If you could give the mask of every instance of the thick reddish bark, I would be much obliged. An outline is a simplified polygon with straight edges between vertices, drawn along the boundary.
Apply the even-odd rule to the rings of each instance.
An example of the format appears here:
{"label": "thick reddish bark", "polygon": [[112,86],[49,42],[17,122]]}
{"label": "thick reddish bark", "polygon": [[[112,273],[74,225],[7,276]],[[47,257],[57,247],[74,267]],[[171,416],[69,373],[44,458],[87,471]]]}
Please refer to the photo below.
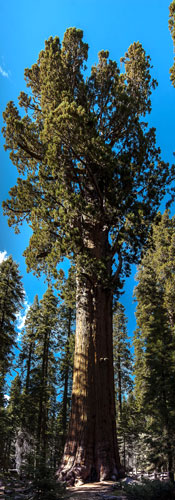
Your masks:
{"label": "thick reddish bark", "polygon": [[116,436],[115,402],[114,393],[113,359],[112,336],[112,293],[99,286],[93,286],[87,279],[77,285],[77,305],[76,334],[72,399],[72,408],[68,436],[64,452],[62,463],[58,472],[58,478],[71,484],[78,481],[102,480],[111,478],[115,479],[118,475],[120,467]]}

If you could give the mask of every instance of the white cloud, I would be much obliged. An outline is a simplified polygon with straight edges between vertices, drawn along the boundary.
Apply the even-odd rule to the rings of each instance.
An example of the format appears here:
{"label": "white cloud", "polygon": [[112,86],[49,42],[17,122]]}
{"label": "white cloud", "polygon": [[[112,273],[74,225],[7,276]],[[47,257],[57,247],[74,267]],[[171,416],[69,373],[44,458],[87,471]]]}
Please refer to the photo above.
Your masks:
{"label": "white cloud", "polygon": [[24,327],[27,313],[30,307],[30,305],[27,300],[25,300],[23,309],[16,315],[17,324],[16,324],[18,332],[18,342],[20,339],[21,335],[21,331]]}
{"label": "white cloud", "polygon": [[0,264],[5,260],[7,259],[7,252],[5,251],[1,252],[3,251],[0,251]]}
{"label": "white cloud", "polygon": [[4,404],[5,402],[5,407],[7,407],[9,403],[10,397],[9,395],[5,394],[4,397],[4,401],[5,399]]}
{"label": "white cloud", "polygon": [[0,65],[0,74],[4,77],[9,78],[9,74],[4,70],[3,69]]}
{"label": "white cloud", "polygon": [[5,393],[4,398],[9,401],[10,397],[10,396],[6,394]]}

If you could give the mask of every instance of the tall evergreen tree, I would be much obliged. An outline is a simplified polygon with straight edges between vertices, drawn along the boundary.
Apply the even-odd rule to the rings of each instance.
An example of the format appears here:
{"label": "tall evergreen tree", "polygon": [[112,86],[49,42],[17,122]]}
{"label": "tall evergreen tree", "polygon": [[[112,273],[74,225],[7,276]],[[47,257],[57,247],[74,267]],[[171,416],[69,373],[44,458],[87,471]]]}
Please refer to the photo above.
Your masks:
{"label": "tall evergreen tree", "polygon": [[16,185],[10,191],[11,199],[4,203],[4,209],[9,218],[9,224],[18,226],[25,218],[34,230],[28,248],[25,252],[28,268],[39,272],[43,269],[57,278],[57,264],[65,256],[74,260],[77,272],[77,306],[72,407],[69,432],[59,477],[72,481],[94,477],[101,480],[118,474],[120,466],[116,439],[112,344],[112,297],[121,285],[121,275],[129,272],[130,264],[137,259],[160,201],[165,193],[165,185],[171,181],[173,173],[160,159],[160,150],[156,146],[155,129],[148,129],[142,118],[151,111],[150,95],[157,83],[150,76],[150,60],[139,42],[130,46],[123,60],[125,72],[121,74],[115,61],[110,60],[108,51],[100,51],[98,64],[92,67],[90,76],[85,79],[84,72],[89,47],[83,41],[83,32],[72,27],[65,32],[62,46],[58,37],[50,38],[45,44],[45,49],[40,52],[38,62],[25,71],[25,78],[31,94],[21,92],[18,103],[27,112],[21,118],[17,107],[10,101],[4,114],[5,125],[3,131],[6,142],[5,148],[11,151],[10,158],[17,167],[20,175]]}
{"label": "tall evergreen tree", "polygon": [[68,423],[70,414],[71,400],[72,381],[73,373],[73,364],[74,344],[75,316],[75,310],[70,307],[67,304],[63,303],[58,308],[59,325],[59,329],[61,338],[61,344],[60,353],[58,361],[58,376],[59,398],[60,399],[59,412],[60,446],[63,452],[68,427]]}
{"label": "tall evergreen tree", "polygon": [[122,402],[124,396],[125,398],[131,390],[133,385],[132,380],[132,363],[131,346],[129,342],[128,334],[127,329],[127,320],[125,314],[124,306],[117,301],[113,318],[113,339],[114,361],[114,377],[116,383],[117,407],[119,417],[121,418],[122,412]]}
{"label": "tall evergreen tree", "polygon": [[[50,458],[53,465],[54,460],[54,450],[55,428],[57,416],[57,404],[56,400],[57,394],[57,382],[56,369],[58,365],[56,354],[60,348],[60,334],[58,308],[58,301],[50,286],[45,293],[42,300],[38,303],[38,296],[35,297],[34,302],[27,313],[21,344],[21,350],[19,358],[19,365],[23,378],[23,388],[21,398],[21,410],[19,431],[26,435],[26,438],[30,437],[34,445],[32,452],[32,464],[37,463],[37,464],[44,463]],[[50,447],[51,442],[53,447],[52,453]],[[54,437],[51,434],[52,430]]]}
{"label": "tall evergreen tree", "polygon": [[37,368],[37,358],[36,351],[37,337],[37,333],[39,325],[39,305],[38,296],[36,295],[34,299],[33,305],[29,309],[25,321],[24,329],[22,333],[21,345],[19,357],[19,368],[20,368],[23,380],[23,388],[22,397],[23,401],[21,419],[21,427],[35,435],[35,429],[37,416],[38,412],[37,403],[38,399],[37,390],[35,379]]}
{"label": "tall evergreen tree", "polygon": [[[152,239],[153,247],[149,249],[143,257],[139,268],[138,277],[139,282],[136,288],[135,294],[138,302],[136,315],[138,326],[135,336],[136,354],[135,372],[136,378],[136,395],[139,391],[139,398],[141,406],[146,410],[150,433],[148,433],[148,439],[150,450],[150,455],[156,466],[160,466],[167,462],[169,472],[172,473],[173,463],[175,455],[175,443],[173,438],[175,429],[174,425],[175,419],[175,387],[174,383],[175,371],[175,365],[174,361],[175,351],[175,304],[174,300],[175,296],[174,264],[175,218],[170,219],[167,210],[164,215],[159,217],[159,222],[153,226]],[[162,451],[160,453],[160,441]]]}
{"label": "tall evergreen tree", "polygon": [[7,469],[14,464],[15,452],[15,443],[17,435],[21,420],[21,412],[22,408],[21,399],[22,384],[21,379],[19,374],[17,374],[11,383],[10,390],[10,396],[8,404],[6,408],[6,421],[7,427],[5,435],[4,451],[3,455],[3,463]]}
{"label": "tall evergreen tree", "polygon": [[15,326],[16,326],[16,316],[23,304],[24,296],[24,292],[19,271],[18,265],[13,261],[12,257],[10,257],[0,264],[0,405],[3,406],[3,395],[5,376],[11,367],[14,354],[13,351],[17,334]]}
{"label": "tall evergreen tree", "polygon": [[75,319],[75,302],[76,298],[75,295],[76,291],[75,274],[75,270],[72,266],[69,270],[68,278],[63,280],[62,281],[61,292],[61,296],[63,301],[59,308],[59,325],[60,331],[62,338],[62,350],[60,358],[60,364],[59,368],[60,372],[60,381],[62,386],[63,394],[62,399],[60,420],[62,436],[62,445],[64,446],[67,433],[67,427],[70,407],[71,393],[72,387],[73,365],[74,348],[75,342],[74,343]]}
{"label": "tall evergreen tree", "polygon": [[132,365],[131,344],[130,346],[127,330],[127,320],[125,313],[124,306],[118,302],[117,302],[115,306],[113,318],[113,340],[114,362],[114,376],[116,395],[117,431],[118,429],[118,439],[120,455],[123,467],[126,468],[127,441],[126,438],[126,427],[128,427],[128,422],[126,425],[126,411],[122,412],[126,409],[126,401],[128,398],[133,386],[132,375]]}
{"label": "tall evergreen tree", "polygon": [[56,387],[56,361],[54,355],[55,350],[58,349],[58,322],[57,299],[53,293],[52,289],[49,287],[45,293],[42,300],[40,302],[40,306],[39,323],[37,331],[37,340],[36,353],[38,360],[38,380],[39,384],[38,389],[38,397],[39,401],[37,429],[37,452],[42,455],[44,461],[46,463],[48,443],[48,427],[49,413],[51,406],[52,397],[55,396]]}

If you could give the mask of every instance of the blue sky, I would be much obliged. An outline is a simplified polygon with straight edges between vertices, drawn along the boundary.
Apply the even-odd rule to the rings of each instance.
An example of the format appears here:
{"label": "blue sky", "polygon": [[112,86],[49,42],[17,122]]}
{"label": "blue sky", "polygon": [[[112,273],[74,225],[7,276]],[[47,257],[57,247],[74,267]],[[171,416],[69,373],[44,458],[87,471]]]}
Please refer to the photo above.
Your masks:
{"label": "blue sky", "polygon": [[[84,40],[89,44],[89,53],[88,68],[97,61],[97,55],[100,50],[105,49],[109,50],[111,59],[115,59],[120,66],[120,59],[124,54],[131,43],[139,40],[151,58],[153,66],[152,74],[158,81],[159,85],[152,98],[152,112],[148,123],[157,129],[157,144],[161,147],[163,160],[172,163],[175,149],[174,128],[175,106],[175,90],[170,83],[169,70],[173,62],[173,46],[168,27],[169,6],[170,0],[107,0],[49,0],[31,0],[27,2],[23,0],[9,0],[1,4],[0,57],[0,91],[1,95],[0,108],[0,129],[3,125],[2,114],[8,101],[13,100],[17,105],[17,98],[21,90],[26,90],[23,76],[25,68],[30,66],[36,62],[39,53],[44,47],[44,41],[50,36],[58,35],[62,41],[65,30],[73,25],[84,30]],[[5,252],[12,255],[15,261],[19,263],[26,295],[26,306],[32,302],[35,294],[38,293],[40,300],[46,288],[43,278],[39,280],[31,274],[27,274],[24,260],[22,254],[28,243],[30,232],[29,228],[25,225],[20,235],[15,235],[13,229],[8,227],[7,220],[2,214],[2,208],[0,208],[0,252]],[[11,163],[3,148],[3,139],[1,135],[0,142],[0,156],[1,174],[0,203],[8,197],[8,191],[15,183],[17,175],[15,167]],[[126,280],[125,293],[121,299],[125,307],[129,321],[128,326],[130,335],[135,325],[132,291],[135,284],[134,280],[135,268],[133,269],[131,278]],[[164,210],[164,203],[160,209]],[[172,206],[172,215],[175,211]]]}

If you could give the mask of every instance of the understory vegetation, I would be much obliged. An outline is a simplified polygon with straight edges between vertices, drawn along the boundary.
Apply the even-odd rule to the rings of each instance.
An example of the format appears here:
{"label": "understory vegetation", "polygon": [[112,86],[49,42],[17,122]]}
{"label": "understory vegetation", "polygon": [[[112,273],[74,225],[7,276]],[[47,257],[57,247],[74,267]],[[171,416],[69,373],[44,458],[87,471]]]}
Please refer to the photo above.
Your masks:
{"label": "understory vegetation", "polygon": [[122,486],[122,488],[123,492],[127,494],[127,499],[130,500],[173,500],[175,497],[175,490],[174,486],[171,482],[165,481],[167,482],[163,482],[156,480],[153,481],[145,480],[138,484],[128,485]]}

